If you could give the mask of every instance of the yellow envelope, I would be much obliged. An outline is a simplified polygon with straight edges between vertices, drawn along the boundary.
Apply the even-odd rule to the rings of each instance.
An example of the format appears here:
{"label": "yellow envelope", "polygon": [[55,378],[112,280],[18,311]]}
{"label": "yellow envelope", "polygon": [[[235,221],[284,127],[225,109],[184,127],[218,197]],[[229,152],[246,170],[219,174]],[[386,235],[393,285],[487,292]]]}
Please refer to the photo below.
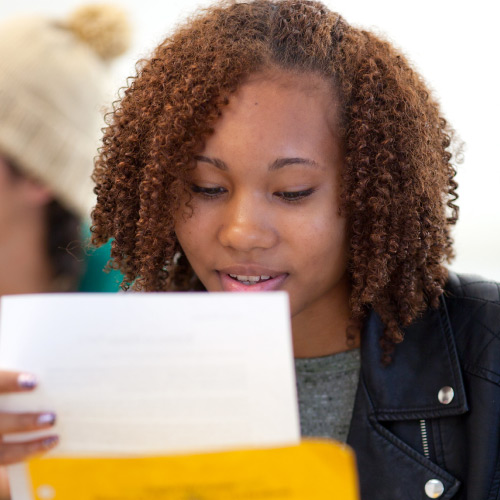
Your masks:
{"label": "yellow envelope", "polygon": [[300,445],[280,448],[243,450],[204,454],[135,458],[37,458],[28,463],[32,482],[33,496],[36,500],[252,500],[359,500],[355,460],[352,450],[347,446],[327,440],[305,440]]}

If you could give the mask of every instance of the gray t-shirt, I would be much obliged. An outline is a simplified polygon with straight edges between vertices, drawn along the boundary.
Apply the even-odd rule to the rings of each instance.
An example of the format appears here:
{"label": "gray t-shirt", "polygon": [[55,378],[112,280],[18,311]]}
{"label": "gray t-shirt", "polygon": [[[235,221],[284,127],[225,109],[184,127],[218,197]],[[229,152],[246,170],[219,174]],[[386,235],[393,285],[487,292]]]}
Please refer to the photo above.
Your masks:
{"label": "gray t-shirt", "polygon": [[301,431],[301,436],[325,437],[345,442],[348,434],[359,376],[360,366],[360,357],[359,348],[318,358],[305,358],[295,359],[295,364]]}

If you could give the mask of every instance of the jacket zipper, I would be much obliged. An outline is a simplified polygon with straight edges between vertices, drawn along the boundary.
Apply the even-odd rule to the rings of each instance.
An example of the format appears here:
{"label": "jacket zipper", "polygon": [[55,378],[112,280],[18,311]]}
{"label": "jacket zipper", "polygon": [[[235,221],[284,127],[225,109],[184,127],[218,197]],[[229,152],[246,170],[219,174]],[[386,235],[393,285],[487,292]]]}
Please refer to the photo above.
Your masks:
{"label": "jacket zipper", "polygon": [[423,449],[424,455],[426,458],[430,458],[428,440],[426,422],[424,419],[420,420],[420,426],[422,442]]}

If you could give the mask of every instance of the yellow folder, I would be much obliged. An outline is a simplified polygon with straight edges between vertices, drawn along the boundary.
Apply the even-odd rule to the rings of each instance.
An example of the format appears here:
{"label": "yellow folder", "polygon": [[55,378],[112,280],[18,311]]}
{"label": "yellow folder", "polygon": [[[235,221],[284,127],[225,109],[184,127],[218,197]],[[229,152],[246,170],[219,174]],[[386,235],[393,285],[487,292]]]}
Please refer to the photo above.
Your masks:
{"label": "yellow folder", "polygon": [[28,465],[32,483],[33,497],[37,500],[330,500],[359,500],[355,460],[352,450],[346,446],[329,440],[304,440],[300,445],[280,448],[254,449],[190,455],[178,455],[132,458],[37,458],[30,461]]}

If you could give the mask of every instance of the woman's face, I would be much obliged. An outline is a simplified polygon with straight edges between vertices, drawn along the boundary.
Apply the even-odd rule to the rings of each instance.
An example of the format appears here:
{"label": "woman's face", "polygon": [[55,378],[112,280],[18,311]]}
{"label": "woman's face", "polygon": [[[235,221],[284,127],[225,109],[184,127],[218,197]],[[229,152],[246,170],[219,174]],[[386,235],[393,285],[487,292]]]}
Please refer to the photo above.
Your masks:
{"label": "woman's face", "polygon": [[194,271],[208,291],[231,291],[246,292],[286,290],[290,297],[292,318],[310,319],[339,301],[347,305],[349,294],[346,272],[347,252],[345,221],[339,214],[339,183],[342,160],[340,143],[336,136],[336,109],[327,82],[315,75],[293,75],[275,72],[254,76],[241,86],[230,99],[197,161],[192,177],[190,209],[185,206],[181,207],[176,225],[176,233],[181,246]]}

